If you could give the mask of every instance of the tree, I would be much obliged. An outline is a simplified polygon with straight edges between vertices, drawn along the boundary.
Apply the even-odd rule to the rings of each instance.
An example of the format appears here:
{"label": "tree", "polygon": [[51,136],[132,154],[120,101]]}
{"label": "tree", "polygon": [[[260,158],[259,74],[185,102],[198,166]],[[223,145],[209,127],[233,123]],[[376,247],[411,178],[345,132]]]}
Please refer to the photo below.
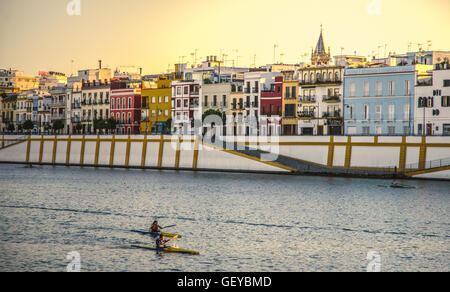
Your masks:
{"label": "tree", "polygon": [[29,132],[34,129],[34,125],[32,121],[31,120],[27,120],[23,123],[22,127],[24,130],[28,130]]}
{"label": "tree", "polygon": [[53,123],[53,127],[52,127],[55,132],[60,130],[64,129],[64,124],[61,120],[57,120]]}
{"label": "tree", "polygon": [[111,131],[115,131],[115,130],[117,126],[117,121],[115,119],[111,118],[109,118],[109,119],[105,121],[105,129],[107,129]]}
{"label": "tree", "polygon": [[165,129],[166,133],[170,133],[172,128],[172,118],[169,118],[166,122]]}
{"label": "tree", "polygon": [[10,123],[7,128],[10,133],[15,131],[15,126],[11,123]]}
{"label": "tree", "polygon": [[107,122],[103,119],[97,119],[95,120],[94,121],[94,131],[99,130],[101,131],[102,130],[107,128]]}
{"label": "tree", "polygon": [[75,127],[76,131],[79,133],[82,129],[82,125],[79,123],[77,123]]}

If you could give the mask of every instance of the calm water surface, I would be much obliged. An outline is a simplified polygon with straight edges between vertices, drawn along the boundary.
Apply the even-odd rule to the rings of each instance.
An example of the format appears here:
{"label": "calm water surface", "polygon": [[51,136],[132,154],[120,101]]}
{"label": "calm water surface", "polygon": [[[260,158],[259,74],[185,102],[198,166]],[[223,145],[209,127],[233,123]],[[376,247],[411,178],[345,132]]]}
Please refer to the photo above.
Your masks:
{"label": "calm water surface", "polygon": [[[375,251],[381,255],[381,271],[450,271],[450,183],[431,181],[404,181],[417,189],[389,189],[378,185],[388,185],[391,181],[344,178],[281,176],[245,174],[201,173],[184,172],[36,167],[29,169],[16,165],[0,165],[0,271],[65,271],[69,261],[66,257],[69,252],[76,251],[81,254],[81,271],[284,271],[366,271],[368,252]],[[173,254],[158,254],[152,251],[131,248],[130,244],[153,244],[153,239],[131,230],[147,230],[152,221],[157,218],[162,226],[177,225],[164,231],[182,234],[183,238],[176,242],[180,248],[199,250],[200,256]]]}

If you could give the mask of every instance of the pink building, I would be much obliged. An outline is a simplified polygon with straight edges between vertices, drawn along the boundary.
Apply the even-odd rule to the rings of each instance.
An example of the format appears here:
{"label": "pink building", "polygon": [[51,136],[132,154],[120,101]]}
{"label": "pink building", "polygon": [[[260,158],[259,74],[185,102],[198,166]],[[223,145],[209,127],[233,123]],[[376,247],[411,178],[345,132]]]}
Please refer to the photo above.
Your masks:
{"label": "pink building", "polygon": [[261,96],[260,100],[261,104],[260,109],[261,109],[260,116],[260,136],[277,136],[281,135],[282,115],[283,77],[279,76],[275,77],[275,81],[271,84],[270,88],[262,89],[261,92]]}
{"label": "pink building", "polygon": [[142,85],[141,81],[136,81],[124,79],[111,79],[111,118],[115,119],[117,123],[116,132],[118,134],[140,134],[141,107],[141,89]]}

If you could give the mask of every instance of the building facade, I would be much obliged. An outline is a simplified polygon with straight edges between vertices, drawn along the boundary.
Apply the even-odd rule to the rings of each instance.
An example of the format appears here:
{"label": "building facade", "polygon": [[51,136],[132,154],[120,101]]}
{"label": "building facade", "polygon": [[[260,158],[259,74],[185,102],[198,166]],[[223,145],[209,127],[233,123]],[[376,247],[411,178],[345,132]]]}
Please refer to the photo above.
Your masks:
{"label": "building facade", "polygon": [[450,136],[450,67],[449,63],[435,65],[435,69],[431,73],[431,78],[417,84],[415,90],[415,105],[414,114],[415,120],[414,125],[415,131],[417,135],[432,136],[430,135],[441,136]]}
{"label": "building facade", "polygon": [[282,103],[282,135],[298,135],[298,102],[299,86],[299,82],[298,77],[296,77],[295,71],[283,71],[283,86],[282,90],[283,94]]}
{"label": "building facade", "polygon": [[117,124],[116,131],[119,134],[140,134],[141,110],[141,90],[142,82],[137,80],[136,81],[119,79],[119,80],[111,80],[111,118],[115,119]]}
{"label": "building facade", "polygon": [[414,118],[415,104],[414,100],[415,92],[415,84],[421,79],[426,76],[428,70],[432,69],[432,66],[424,65],[414,65],[410,66],[403,66],[372,68],[346,69],[344,75],[345,125],[345,135],[409,135],[418,134],[414,130]]}
{"label": "building facade", "polygon": [[259,131],[259,135],[264,136],[281,136],[281,131],[283,104],[283,76],[275,76],[273,83],[270,84],[270,87],[265,87],[261,90],[260,97],[260,108]]}
{"label": "building facade", "polygon": [[201,122],[202,110],[200,103],[200,89],[201,81],[185,80],[187,81],[176,81],[172,82],[172,133],[179,134],[190,134],[194,133],[194,120]]}
{"label": "building facade", "polygon": [[81,91],[82,93],[81,110],[82,132],[88,134],[93,134],[97,131],[94,128],[94,122],[100,119],[107,120],[110,116],[110,99],[111,85],[108,80],[102,81],[95,81],[89,82],[83,82]]}

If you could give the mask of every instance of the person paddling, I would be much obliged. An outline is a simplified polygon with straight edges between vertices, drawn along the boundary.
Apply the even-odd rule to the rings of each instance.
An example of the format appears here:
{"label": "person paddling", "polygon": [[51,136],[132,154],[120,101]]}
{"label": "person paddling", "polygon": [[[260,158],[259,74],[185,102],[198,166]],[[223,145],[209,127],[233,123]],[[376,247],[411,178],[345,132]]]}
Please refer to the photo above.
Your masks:
{"label": "person paddling", "polygon": [[159,233],[163,227],[159,226],[158,222],[156,219],[151,226],[149,230],[150,233]]}
{"label": "person paddling", "polygon": [[174,237],[168,240],[164,240],[164,235],[162,234],[161,233],[158,239],[156,239],[156,248],[161,249],[163,249],[167,247],[166,245],[171,241],[177,238],[177,236]]}

